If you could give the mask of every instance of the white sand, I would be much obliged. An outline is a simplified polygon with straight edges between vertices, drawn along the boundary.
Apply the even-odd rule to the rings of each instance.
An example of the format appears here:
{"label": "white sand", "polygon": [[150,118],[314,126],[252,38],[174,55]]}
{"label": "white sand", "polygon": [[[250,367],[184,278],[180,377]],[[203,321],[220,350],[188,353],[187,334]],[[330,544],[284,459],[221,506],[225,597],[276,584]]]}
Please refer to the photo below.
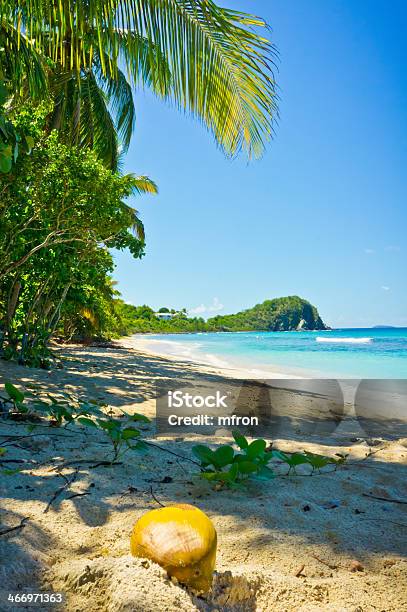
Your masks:
{"label": "white sand", "polygon": [[[132,611],[141,612],[182,611],[371,612],[375,611],[400,612],[407,609],[407,505],[378,500],[364,494],[407,501],[407,440],[378,442],[370,451],[367,442],[351,442],[351,432],[331,439],[308,442],[281,435],[274,445],[287,450],[310,450],[326,454],[349,453],[348,464],[335,473],[274,479],[269,483],[249,485],[247,491],[214,490],[196,476],[195,466],[164,452],[153,449],[148,455],[128,454],[123,465],[91,468],[84,460],[105,461],[111,450],[100,432],[86,429],[78,433],[48,427],[43,434],[16,441],[4,457],[28,461],[24,464],[3,464],[2,468],[23,467],[16,475],[0,475],[0,531],[18,524],[22,518],[29,517],[25,528],[0,536],[0,598],[4,592],[30,588],[65,592],[67,600],[63,608],[70,611]],[[65,369],[50,373],[0,362],[0,382],[8,379],[26,389],[55,393],[62,388],[87,398],[103,399],[113,406],[154,416],[154,380],[177,379],[199,372],[213,377],[215,371],[188,363],[135,352],[131,349],[68,347],[61,352],[67,357]],[[162,569],[129,556],[129,537],[134,523],[145,511],[157,507],[150,491],[164,504],[187,502],[197,505],[211,517],[218,532],[218,555],[213,594],[207,599],[196,598],[182,587],[169,581]],[[163,448],[190,457],[193,440],[163,440],[158,441]],[[0,445],[12,435],[28,435],[21,424],[0,422]],[[76,474],[76,480],[59,495],[46,514],[44,510],[55,492]],[[361,562],[364,571],[350,571],[354,560]],[[0,599],[0,611],[15,610]],[[328,508],[332,501],[339,503],[337,508]],[[73,463],[65,468],[57,468],[66,462]],[[87,495],[68,498],[84,491]],[[152,430],[144,435],[152,440]]]}

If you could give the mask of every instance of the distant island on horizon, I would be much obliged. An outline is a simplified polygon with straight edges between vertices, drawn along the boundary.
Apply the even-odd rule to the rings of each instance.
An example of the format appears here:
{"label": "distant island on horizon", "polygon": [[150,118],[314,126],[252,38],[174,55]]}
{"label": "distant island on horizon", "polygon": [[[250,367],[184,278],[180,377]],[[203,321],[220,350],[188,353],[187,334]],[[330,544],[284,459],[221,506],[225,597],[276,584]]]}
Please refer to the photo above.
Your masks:
{"label": "distant island on horizon", "polygon": [[288,296],[268,300],[234,314],[220,315],[210,318],[206,321],[201,317],[188,317],[186,309],[178,311],[164,307],[157,312],[147,305],[139,306],[127,304],[121,300],[116,300],[116,312],[123,325],[122,335],[128,335],[132,333],[176,333],[258,331],[303,331],[326,330],[330,329],[321,318],[316,307],[306,300],[297,296]]}

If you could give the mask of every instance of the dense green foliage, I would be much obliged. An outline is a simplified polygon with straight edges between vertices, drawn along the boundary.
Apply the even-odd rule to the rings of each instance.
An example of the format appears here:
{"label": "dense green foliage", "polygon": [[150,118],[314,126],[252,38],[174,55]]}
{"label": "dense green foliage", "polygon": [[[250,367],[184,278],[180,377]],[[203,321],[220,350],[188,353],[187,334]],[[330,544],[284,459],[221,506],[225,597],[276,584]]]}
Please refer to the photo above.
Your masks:
{"label": "dense green foliage", "polygon": [[184,311],[176,314],[169,320],[161,320],[155,316],[153,309],[145,305],[136,307],[125,303],[119,300],[115,300],[115,310],[122,323],[119,327],[121,335],[140,332],[165,333],[179,333],[225,331],[279,331],[325,329],[325,325],[319,316],[317,309],[305,300],[296,296],[290,296],[266,301],[251,308],[233,315],[216,316],[206,321],[202,318],[188,318]]}
{"label": "dense green foliage", "polygon": [[[115,160],[115,134],[120,133],[124,145],[128,144],[134,118],[133,100],[127,77],[135,86],[148,86],[157,96],[174,101],[176,106],[197,116],[214,135],[217,142],[227,154],[233,156],[243,149],[249,154],[260,155],[273,132],[272,122],[276,109],[276,96],[273,69],[275,54],[274,47],[262,33],[268,25],[260,18],[234,10],[220,7],[211,0],[98,0],[67,0],[51,3],[40,0],[3,0],[0,4],[0,74],[6,71],[16,87],[33,95],[43,94],[46,87],[54,94],[54,127],[60,126],[73,143],[85,143],[96,148],[107,162]],[[53,79],[47,79],[49,69],[53,72]],[[106,96],[113,102],[109,107],[105,102]],[[120,71],[120,66],[125,66],[125,74]]]}
{"label": "dense green foliage", "polygon": [[9,93],[5,81],[0,78],[0,173],[5,173],[10,172],[13,164],[17,159],[20,153],[27,153],[31,151],[34,141],[27,131],[17,128],[11,119],[12,112],[5,106],[9,98]]}
{"label": "dense green foliage", "polygon": [[135,333],[177,333],[188,332],[207,331],[206,324],[202,318],[188,318],[184,310],[175,314],[171,320],[164,320],[157,318],[153,309],[147,305],[139,306],[128,304],[117,298],[114,302],[114,309],[119,323],[115,331],[117,335],[127,335]]}
{"label": "dense green foliage", "polygon": [[335,469],[346,461],[346,455],[338,454],[335,458],[312,453],[306,451],[289,453],[276,450],[268,446],[266,440],[260,438],[249,442],[243,434],[236,430],[232,434],[239,451],[235,450],[233,446],[224,444],[213,450],[208,446],[200,444],[193,447],[192,451],[200,463],[202,468],[201,477],[211,482],[216,483],[218,487],[240,488],[246,480],[253,478],[261,480],[271,480],[277,475],[275,469],[280,463],[288,466],[288,476],[291,472],[296,473],[296,467],[302,465],[308,465],[312,474],[316,469],[319,473],[321,469],[332,464]]}
{"label": "dense green foliage", "polygon": [[65,0],[50,7],[41,0],[4,2],[0,2],[0,356],[35,366],[49,366],[50,339],[81,340],[108,338],[132,331],[199,331],[207,326],[202,319],[188,319],[185,312],[179,313],[170,321],[160,321],[150,312],[132,312],[118,299],[111,276],[114,267],[110,249],[128,249],[136,260],[144,254],[144,229],[136,211],[126,202],[134,194],[157,192],[154,183],[145,176],[122,175],[119,160],[128,147],[135,123],[133,96],[139,87],[146,86],[155,94],[196,115],[212,133],[225,154],[233,156],[243,149],[250,155],[260,155],[267,140],[271,137],[276,100],[273,72],[274,49],[270,42],[255,31],[267,25],[253,16],[217,6],[212,0],[110,1]]}
{"label": "dense green foliage", "polygon": [[[66,392],[59,392],[57,396],[48,393],[46,400],[38,397],[27,398],[25,393],[7,381],[4,385],[5,397],[0,394],[0,415],[5,416],[9,419],[28,421],[31,433],[39,425],[46,425],[54,427],[59,427],[76,424],[102,431],[108,438],[112,446],[112,455],[111,462],[115,462],[120,457],[130,450],[143,451],[147,449],[146,443],[139,439],[141,431],[135,427],[136,423],[146,424],[150,423],[150,419],[144,415],[137,413],[129,414],[122,410],[116,419],[110,414],[106,405],[92,401],[82,401],[78,397]],[[0,456],[4,453],[5,449],[0,448]]]}
{"label": "dense green foliage", "polygon": [[3,356],[34,365],[46,365],[49,339],[55,333],[68,338],[75,336],[90,337],[97,334],[99,329],[113,327],[115,316],[112,304],[114,292],[109,274],[113,269],[113,261],[108,248],[128,249],[136,259],[141,257],[144,249],[144,235],[136,211],[126,204],[125,200],[133,194],[147,191],[156,192],[154,184],[145,177],[124,176],[108,169],[92,150],[71,147],[61,142],[56,131],[49,133],[43,129],[47,108],[38,107],[34,109],[29,105],[23,107],[14,117],[15,126],[30,132],[36,143],[31,153],[18,159],[11,173],[0,175],[0,188],[2,195],[0,206],[0,330],[0,350]]}
{"label": "dense green foliage", "polygon": [[245,331],[258,330],[269,331],[306,330],[325,329],[325,325],[320,317],[316,308],[307,301],[297,296],[289,296],[271,300],[267,300],[251,308],[232,315],[220,315],[208,320],[208,324],[213,327],[227,331]]}

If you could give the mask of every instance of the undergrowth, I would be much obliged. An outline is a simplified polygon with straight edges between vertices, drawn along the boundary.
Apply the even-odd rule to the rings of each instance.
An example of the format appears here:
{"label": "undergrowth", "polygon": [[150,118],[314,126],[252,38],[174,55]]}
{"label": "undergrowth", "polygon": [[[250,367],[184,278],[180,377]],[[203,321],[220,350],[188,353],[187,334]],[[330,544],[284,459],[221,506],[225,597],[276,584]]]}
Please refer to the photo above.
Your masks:
{"label": "undergrowth", "polygon": [[[150,419],[141,413],[129,414],[122,410],[120,415],[114,414],[112,408],[95,400],[83,401],[71,394],[62,392],[57,396],[50,394],[40,398],[28,399],[26,394],[7,381],[4,386],[6,396],[0,396],[0,418],[24,422],[28,431],[33,432],[40,424],[60,428],[70,428],[79,426],[100,431],[108,438],[111,444],[110,464],[114,464],[128,451],[146,452],[149,447],[163,451],[167,449],[141,439],[142,432],[136,424],[150,424]],[[201,444],[193,446],[192,451],[198,462],[193,461],[200,467],[200,477],[214,484],[217,490],[224,487],[241,488],[248,479],[270,480],[282,474],[275,471],[276,466],[288,465],[287,475],[296,474],[296,468],[301,465],[308,465],[310,475],[330,465],[335,469],[346,460],[346,456],[338,453],[334,457],[330,457],[305,451],[288,453],[275,449],[262,438],[250,441],[238,431],[232,431],[235,445],[224,444],[213,450],[209,446]],[[3,444],[0,448],[0,466],[7,449]],[[3,470],[3,474],[12,474],[20,470]],[[190,459],[168,450],[188,462]]]}

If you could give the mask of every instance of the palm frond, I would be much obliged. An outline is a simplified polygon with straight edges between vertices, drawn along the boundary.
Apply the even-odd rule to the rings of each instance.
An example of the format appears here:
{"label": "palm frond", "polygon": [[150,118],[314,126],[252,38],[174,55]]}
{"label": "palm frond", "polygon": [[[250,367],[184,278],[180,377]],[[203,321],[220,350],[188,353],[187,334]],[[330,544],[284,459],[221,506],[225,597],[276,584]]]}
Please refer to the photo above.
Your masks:
{"label": "palm frond", "polygon": [[67,72],[56,74],[51,80],[51,87],[54,97],[54,109],[49,120],[50,127],[60,130],[63,138],[71,144],[75,144],[79,146],[93,148],[98,156],[108,168],[116,169],[118,161],[118,143],[115,123],[109,111],[109,98],[98,85],[95,75],[91,71],[87,71],[79,80],[73,72]]}
{"label": "palm frond", "polygon": [[[195,115],[206,125],[226,154],[233,156],[243,149],[250,155],[259,156],[273,133],[273,121],[277,114],[277,98],[273,70],[275,58],[275,49],[268,39],[258,34],[257,29],[267,27],[264,21],[254,16],[218,6],[211,0],[91,0],[68,0],[52,4],[37,0],[2,0],[0,14],[10,20],[42,49],[46,41],[49,56],[67,68],[80,72],[84,67],[91,68],[94,50],[100,51],[102,71],[116,73],[120,59],[124,57],[128,70],[137,84],[140,80],[140,40],[145,39],[148,44],[144,51],[152,67],[158,67],[150,76],[155,91],[173,99],[178,107]],[[162,58],[171,75],[170,80],[160,74],[158,58]]]}
{"label": "palm frond", "polygon": [[25,90],[31,98],[35,99],[45,96],[47,89],[47,80],[45,59],[23,32],[5,19],[0,17],[0,74],[2,78],[13,83],[14,94],[20,94]]}
{"label": "palm frond", "polygon": [[135,213],[133,220],[132,228],[138,239],[143,243],[145,243],[145,231],[143,222],[141,220],[138,216],[138,215],[137,211],[134,211]]}
{"label": "palm frond", "polygon": [[[129,194],[137,195],[149,193],[150,194],[158,194],[158,189],[155,183],[146,176],[135,176],[132,174],[127,174],[124,178],[128,180]],[[145,243],[145,234],[144,225],[139,216],[139,212],[132,207],[124,203],[121,203],[130,216],[130,222],[137,237],[141,242]]]}
{"label": "palm frond", "polygon": [[273,134],[273,118],[277,111],[275,84],[273,74],[275,51],[270,42],[253,31],[253,27],[266,27],[263,20],[235,11],[218,7],[212,0],[139,0],[135,2],[123,2],[127,19],[133,21],[135,30],[140,32],[158,48],[167,60],[172,78],[172,95],[179,107],[190,111],[199,117],[213,133],[217,141],[227,154],[234,155],[242,149],[255,156],[261,155],[265,143]]}
{"label": "palm frond", "polygon": [[[139,34],[137,31],[126,29],[115,28],[109,35],[109,38],[106,44],[106,53],[104,63],[104,71],[109,73],[110,69],[109,58],[115,53],[110,42],[113,37],[113,47],[119,51],[119,58],[126,65],[128,74],[136,87],[143,86],[149,87],[155,94],[161,97],[165,97],[171,95],[171,74],[168,62],[166,57],[154,42]],[[113,78],[116,71],[113,65]],[[105,36],[101,38],[105,42]]]}
{"label": "palm frond", "polygon": [[98,84],[105,93],[110,107],[117,132],[123,151],[127,151],[129,146],[135,123],[135,109],[133,95],[131,86],[122,71],[118,69],[114,77],[109,70],[105,75],[100,68],[100,62],[94,62],[94,73]]}
{"label": "palm frond", "polygon": [[[85,82],[83,94],[81,89],[81,95],[85,103],[81,110],[80,133],[80,145],[91,145],[100,158],[104,161],[106,165],[112,169],[116,169],[117,165],[118,147],[117,135],[114,123],[107,106],[108,101],[102,90],[100,89],[92,72],[88,72],[85,77],[81,80]],[[91,133],[87,127],[91,124]]]}
{"label": "palm frond", "polygon": [[137,195],[149,193],[150,194],[158,194],[158,188],[155,182],[148,177],[143,175],[139,176],[135,176],[132,174],[127,174],[126,177],[128,178],[130,187],[132,193]]}

